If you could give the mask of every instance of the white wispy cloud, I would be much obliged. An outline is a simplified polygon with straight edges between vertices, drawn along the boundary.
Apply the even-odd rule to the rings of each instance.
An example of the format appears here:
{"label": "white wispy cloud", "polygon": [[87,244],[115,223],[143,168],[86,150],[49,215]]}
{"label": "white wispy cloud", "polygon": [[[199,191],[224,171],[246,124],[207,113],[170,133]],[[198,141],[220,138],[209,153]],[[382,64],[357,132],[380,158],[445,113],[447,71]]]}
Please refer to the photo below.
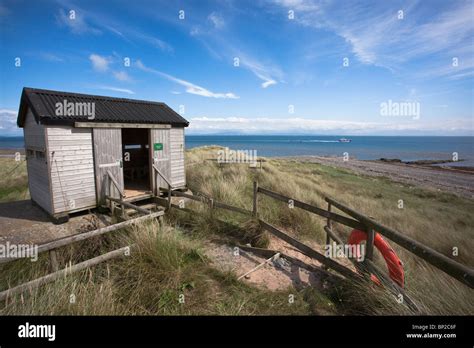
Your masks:
{"label": "white wispy cloud", "polygon": [[36,52],[35,55],[40,58],[47,61],[52,62],[63,62],[64,60],[63,58],[58,55],[48,52]]}
{"label": "white wispy cloud", "polygon": [[117,64],[117,61],[121,60],[121,58],[115,54],[109,57],[93,53],[94,54],[90,54],[89,59],[91,63],[94,70],[101,73],[110,72],[112,76],[117,80],[123,82],[127,82],[132,80],[128,73],[122,70],[112,70],[113,66]]}
{"label": "white wispy cloud", "polygon": [[[247,70],[254,74],[257,78],[261,80],[261,87],[264,88],[274,85],[283,80],[283,71],[277,66],[267,61],[263,62],[247,52],[244,52],[240,46],[231,44],[227,39],[223,40],[219,37],[213,36],[213,41],[212,46],[209,41],[202,41],[203,45],[209,50],[212,55],[220,59],[231,60],[238,58],[239,60],[239,67]],[[224,56],[220,52],[227,52],[228,54]],[[195,34],[196,37],[199,34]],[[214,45],[217,48],[213,48]]]}
{"label": "white wispy cloud", "polygon": [[[75,34],[83,34],[87,33],[94,34],[100,34],[101,31],[90,23],[87,22],[85,18],[85,12],[81,10],[76,8],[67,11],[60,8],[56,16],[56,19],[59,24],[68,28]],[[73,13],[69,11],[74,11]]]}
{"label": "white wispy cloud", "polygon": [[310,0],[274,0],[275,3],[282,6],[286,7],[289,9],[300,11],[319,11],[320,7],[316,1]]}
{"label": "white wispy cloud", "polygon": [[[64,2],[58,1],[59,5],[64,6],[68,6],[68,10],[61,8],[56,16],[57,21],[59,25],[64,26],[70,29],[72,33],[81,35],[82,34],[100,34],[106,32],[112,33],[128,43],[132,44],[136,41],[140,41],[146,43],[163,51],[169,52],[173,52],[174,50],[172,46],[163,40],[155,36],[143,32],[135,28],[128,27],[122,23],[117,23],[107,16],[102,13],[94,13],[90,11],[87,11],[74,4],[67,1]],[[71,19],[70,10],[75,11],[75,19]]]}
{"label": "white wispy cloud", "polygon": [[[472,57],[474,50],[472,43],[472,39],[474,35],[474,24],[473,20],[474,4],[470,1],[462,1],[460,2],[451,2],[452,8],[439,13],[433,20],[420,25],[413,24],[410,28],[410,34],[414,36],[407,41],[413,41],[410,45],[412,50],[408,52],[408,56],[413,55],[423,55],[442,51],[446,51],[452,54],[457,52],[461,49],[467,49],[464,53],[468,54]],[[399,41],[402,42],[402,37]]]}
{"label": "white wispy cloud", "polygon": [[163,51],[169,52],[173,52],[174,50],[172,46],[163,40],[154,36],[149,35],[135,30],[127,30],[127,35],[135,38],[147,43],[156,48],[158,48]]}
{"label": "white wispy cloud", "polygon": [[460,119],[454,119],[447,122],[430,122],[420,123],[420,121],[374,122],[358,122],[347,120],[319,120],[303,118],[271,118],[267,117],[257,118],[235,117],[195,117],[190,119],[190,131],[196,133],[208,133],[231,132],[251,134],[275,133],[296,134],[301,134],[316,133],[323,134],[327,132],[334,134],[368,134],[379,133],[427,132],[436,133],[444,135],[455,132],[469,134],[472,130],[472,125],[470,120]]}
{"label": "white wispy cloud", "polygon": [[233,56],[239,58],[240,66],[248,70],[254,74],[257,78],[261,80],[261,87],[266,88],[272,85],[275,85],[283,80],[283,73],[281,69],[277,66],[267,61],[263,62],[247,52],[242,51],[241,49],[231,45],[228,43],[223,46],[227,52],[232,52]]}
{"label": "white wispy cloud", "polygon": [[106,57],[98,55],[99,54],[91,54],[89,57],[93,67],[96,71],[103,72],[107,71],[109,68],[110,59]]}
{"label": "white wispy cloud", "polygon": [[117,92],[124,93],[132,95],[136,93],[135,92],[129,89],[122,88],[110,86],[99,86],[95,88]]}
{"label": "white wispy cloud", "polygon": [[261,87],[264,88],[277,84],[277,82],[273,76],[273,75],[277,75],[281,77],[282,73],[277,69],[266,66],[245,54],[240,52],[241,57],[242,57],[241,61],[241,65],[245,68],[249,70],[257,77],[262,80]]}
{"label": "white wispy cloud", "polygon": [[112,73],[114,74],[113,75],[117,80],[122,81],[130,81],[131,79],[129,75],[124,71],[116,71]]}
{"label": "white wispy cloud", "polygon": [[[403,64],[411,61],[428,57],[432,60],[437,60],[441,71],[436,76],[451,74],[460,77],[471,76],[472,68],[466,64],[464,68],[447,70],[444,68],[449,64],[452,57],[461,56],[465,61],[474,55],[474,47],[471,40],[474,35],[474,22],[472,21],[473,5],[472,1],[456,1],[444,3],[442,9],[427,17],[426,12],[428,3],[414,2],[407,4],[400,4],[374,1],[370,2],[346,2],[342,7],[338,2],[326,1],[300,0],[274,0],[273,3],[288,10],[295,10],[295,21],[305,26],[331,31],[343,38],[350,46],[352,52],[361,63],[385,67],[392,71],[403,69]],[[403,19],[398,18],[398,10],[403,10]]]}
{"label": "white wispy cloud", "polygon": [[427,64],[424,68],[419,70],[412,74],[414,78],[423,79],[435,77],[444,77],[450,80],[459,80],[465,78],[474,76],[474,54],[469,56],[459,56],[457,63],[457,66],[453,65],[452,58],[444,61]]}
{"label": "white wispy cloud", "polygon": [[[276,84],[283,79],[283,74],[282,70],[268,59],[262,59],[253,54],[246,48],[244,43],[236,41],[237,35],[233,35],[234,28],[227,26],[222,16],[214,11],[208,15],[207,20],[210,24],[206,26],[201,23],[188,23],[190,36],[199,41],[209,52],[213,58],[230,62],[233,62],[233,58],[238,58],[240,67],[253,73],[261,81],[261,87],[266,88]],[[220,30],[214,29],[222,29],[226,27],[227,32],[224,33]]]}
{"label": "white wispy cloud", "polygon": [[222,16],[219,14],[215,12],[212,12],[208,17],[208,19],[216,29],[221,29],[225,26],[225,22]]}
{"label": "white wispy cloud", "polygon": [[139,60],[135,62],[135,66],[141,70],[150,73],[154,74],[173,82],[186,88],[187,93],[201,96],[206,97],[214,98],[233,99],[237,99],[240,97],[232,93],[215,93],[203,87],[197,85],[188,81],[181,79],[155,69],[146,66]]}

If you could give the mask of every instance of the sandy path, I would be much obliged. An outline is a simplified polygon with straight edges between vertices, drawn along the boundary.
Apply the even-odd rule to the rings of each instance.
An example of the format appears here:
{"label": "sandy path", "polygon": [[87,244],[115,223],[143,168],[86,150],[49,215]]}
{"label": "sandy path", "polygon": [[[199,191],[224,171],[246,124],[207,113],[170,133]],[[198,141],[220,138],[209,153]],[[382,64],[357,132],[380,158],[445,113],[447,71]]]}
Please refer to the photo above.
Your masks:
{"label": "sandy path", "polygon": [[72,215],[67,223],[57,225],[53,223],[46,213],[42,209],[35,205],[29,200],[0,203],[0,245],[8,242],[12,244],[42,244],[58,238],[99,228],[110,224],[110,218],[106,215],[96,213],[92,214],[80,213]]}
{"label": "sandy path", "polygon": [[[259,269],[242,279],[245,282],[263,289],[267,289],[272,291],[285,290],[292,286],[297,289],[305,288],[310,286],[322,290],[329,286],[328,279],[323,272],[314,272],[299,266],[283,257],[272,262],[268,262],[265,266]],[[227,244],[218,244],[211,241],[205,245],[206,254],[212,261],[215,267],[222,271],[231,271],[240,276],[251,270],[259,264],[265,261],[265,258],[248,251],[241,250],[236,256],[234,247]],[[271,235],[269,237],[270,242],[268,248],[284,254],[301,261],[307,265],[316,269],[320,269],[321,263],[305,255],[289,244]],[[323,253],[322,247],[315,242],[306,242],[304,243]],[[339,259],[338,262],[352,269],[352,264],[346,259]]]}
{"label": "sandy path", "polygon": [[366,161],[351,159],[343,162],[342,158],[332,157],[306,156],[299,156],[297,157],[286,157],[280,158],[306,162],[317,163],[351,170],[357,173],[373,176],[383,176],[395,181],[407,184],[428,188],[432,188],[456,194],[463,197],[470,198],[474,198],[474,173],[464,172],[454,170],[425,166],[419,166],[396,163],[387,163],[372,161]]}

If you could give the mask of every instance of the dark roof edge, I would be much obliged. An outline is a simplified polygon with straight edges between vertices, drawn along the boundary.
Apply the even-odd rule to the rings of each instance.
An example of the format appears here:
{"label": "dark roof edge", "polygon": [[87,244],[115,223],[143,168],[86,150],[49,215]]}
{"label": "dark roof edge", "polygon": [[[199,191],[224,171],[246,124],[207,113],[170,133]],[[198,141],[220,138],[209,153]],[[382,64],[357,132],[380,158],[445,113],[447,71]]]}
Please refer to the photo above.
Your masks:
{"label": "dark roof edge", "polygon": [[39,124],[39,115],[38,113],[33,106],[27,94],[26,92],[25,94],[26,87],[24,87],[21,94],[20,103],[17,121],[17,125],[19,128],[23,128],[26,119],[26,115],[29,107],[31,109],[33,114],[35,118],[36,123]]}
{"label": "dark roof edge", "polygon": [[150,104],[167,105],[163,102],[151,101],[147,100],[115,97],[106,96],[100,95],[96,95],[81,93],[63,91],[43,89],[27,87],[23,87],[23,92],[33,93],[58,94],[73,96],[84,97],[107,100],[119,101],[130,102]]}
{"label": "dark roof edge", "polygon": [[[76,122],[96,123],[100,124],[101,123],[111,123],[134,124],[143,124],[158,125],[156,124],[170,125],[173,127],[188,127],[190,123],[181,122],[183,123],[177,122],[164,122],[160,123],[140,122],[136,121],[132,122],[116,121],[97,121],[86,119],[79,119],[75,120],[67,119],[55,119],[43,117],[41,119],[41,124],[45,125],[70,126],[74,126]],[[35,118],[36,120],[36,115]]]}
{"label": "dark roof edge", "polygon": [[[23,87],[17,120],[17,126],[23,129],[28,108],[30,108],[35,118],[36,123],[39,124],[41,118],[41,124],[56,125],[74,125],[74,121],[66,119],[62,120],[54,120],[47,117],[40,117],[38,110],[37,111],[28,94],[31,93],[44,93],[61,94],[71,96],[77,96],[98,99],[104,100],[119,101],[131,103],[154,104],[162,106],[169,109],[182,118],[185,122],[164,122],[160,124],[169,124],[173,126],[184,127],[189,127],[189,122],[180,115],[178,114],[164,102],[160,102],[143,100],[94,95],[79,93],[50,90],[27,87]],[[159,124],[161,123],[139,122],[136,121],[132,122],[123,122],[125,121],[117,122],[109,121],[109,123],[119,123],[142,124]],[[102,121],[87,120],[76,120],[79,122],[102,123]]]}

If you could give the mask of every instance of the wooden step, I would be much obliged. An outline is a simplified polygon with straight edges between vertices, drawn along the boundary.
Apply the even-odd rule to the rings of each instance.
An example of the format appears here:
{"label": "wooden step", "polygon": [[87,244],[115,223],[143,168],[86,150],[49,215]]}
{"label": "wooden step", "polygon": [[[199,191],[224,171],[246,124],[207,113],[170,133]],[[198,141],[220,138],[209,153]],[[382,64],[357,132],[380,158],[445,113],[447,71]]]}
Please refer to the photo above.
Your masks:
{"label": "wooden step", "polygon": [[[150,204],[138,205],[141,208],[146,209],[152,211],[150,212],[164,211],[164,209],[162,207],[158,206],[154,203],[148,203]],[[132,208],[126,208],[125,210],[125,214],[128,216],[130,216],[140,214],[138,211]],[[120,210],[120,207],[116,208]]]}
{"label": "wooden step", "polygon": [[129,197],[124,197],[123,200],[127,202],[135,202],[148,199],[153,197],[154,196],[153,193],[149,192],[151,193],[147,193],[140,195]]}

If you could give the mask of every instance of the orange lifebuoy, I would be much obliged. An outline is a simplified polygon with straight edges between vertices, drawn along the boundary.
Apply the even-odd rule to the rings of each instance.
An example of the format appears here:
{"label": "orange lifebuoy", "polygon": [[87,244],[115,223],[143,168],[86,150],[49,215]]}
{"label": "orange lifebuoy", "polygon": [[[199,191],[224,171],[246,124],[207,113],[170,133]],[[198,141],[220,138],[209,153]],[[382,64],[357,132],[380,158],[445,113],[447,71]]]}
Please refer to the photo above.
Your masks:
{"label": "orange lifebuoy", "polygon": [[[404,288],[404,271],[403,266],[401,261],[398,257],[395,252],[390,246],[382,237],[380,234],[376,233],[375,232],[374,245],[379,251],[382,255],[387,265],[389,273],[390,278],[395,282],[401,287]],[[367,239],[367,233],[360,230],[354,229],[349,236],[348,245],[355,245],[359,244]],[[379,280],[375,275],[371,275],[372,280],[379,284],[381,284]],[[361,257],[358,254],[357,257]]]}

